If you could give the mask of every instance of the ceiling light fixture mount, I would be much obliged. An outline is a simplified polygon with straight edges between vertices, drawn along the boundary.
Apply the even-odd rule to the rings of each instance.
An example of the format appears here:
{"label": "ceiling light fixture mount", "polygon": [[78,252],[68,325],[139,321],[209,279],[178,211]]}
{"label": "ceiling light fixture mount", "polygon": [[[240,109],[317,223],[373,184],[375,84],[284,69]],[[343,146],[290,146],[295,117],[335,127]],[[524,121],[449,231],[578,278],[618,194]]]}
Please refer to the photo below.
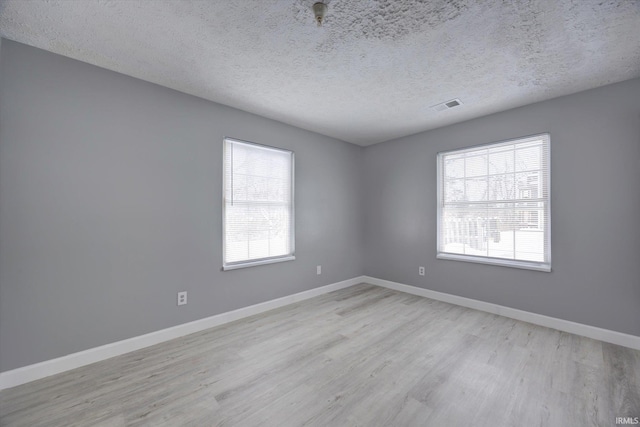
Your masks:
{"label": "ceiling light fixture mount", "polygon": [[325,15],[327,11],[328,7],[324,2],[315,2],[312,7],[317,25],[319,27],[321,27],[324,20]]}

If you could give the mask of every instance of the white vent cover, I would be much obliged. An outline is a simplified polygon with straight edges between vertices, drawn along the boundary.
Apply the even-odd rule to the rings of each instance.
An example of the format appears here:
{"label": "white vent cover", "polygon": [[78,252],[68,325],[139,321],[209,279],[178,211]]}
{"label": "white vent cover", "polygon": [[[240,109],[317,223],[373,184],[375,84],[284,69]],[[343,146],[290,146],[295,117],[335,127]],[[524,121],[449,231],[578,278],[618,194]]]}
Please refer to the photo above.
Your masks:
{"label": "white vent cover", "polygon": [[462,102],[458,99],[457,98],[429,107],[432,109],[438,112],[444,111],[462,105]]}

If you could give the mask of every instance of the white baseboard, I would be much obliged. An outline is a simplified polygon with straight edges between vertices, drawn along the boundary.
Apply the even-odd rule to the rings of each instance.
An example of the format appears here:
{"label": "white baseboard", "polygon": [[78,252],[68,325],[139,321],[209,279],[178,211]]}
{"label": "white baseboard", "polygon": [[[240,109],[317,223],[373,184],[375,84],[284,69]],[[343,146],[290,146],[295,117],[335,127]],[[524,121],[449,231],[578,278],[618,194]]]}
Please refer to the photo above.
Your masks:
{"label": "white baseboard", "polygon": [[364,282],[364,275],[347,280],[320,287],[246,307],[223,313],[139,336],[108,344],[27,366],[0,373],[0,390],[16,386],[113,357],[207,329],[307,299]]}
{"label": "white baseboard", "polygon": [[120,355],[247,317],[361,283],[366,283],[478,310],[555,329],[598,340],[640,350],[640,337],[529,312],[481,301],[394,282],[367,276],[360,276],[354,278],[276,299],[224,313],[143,335],[108,344],[54,359],[0,373],[0,390],[16,386]]}
{"label": "white baseboard", "polygon": [[482,311],[566,332],[634,349],[640,350],[640,337],[565,320],[534,313],[486,302],[403,284],[367,276],[364,276],[363,281],[367,283],[407,293],[445,302]]}

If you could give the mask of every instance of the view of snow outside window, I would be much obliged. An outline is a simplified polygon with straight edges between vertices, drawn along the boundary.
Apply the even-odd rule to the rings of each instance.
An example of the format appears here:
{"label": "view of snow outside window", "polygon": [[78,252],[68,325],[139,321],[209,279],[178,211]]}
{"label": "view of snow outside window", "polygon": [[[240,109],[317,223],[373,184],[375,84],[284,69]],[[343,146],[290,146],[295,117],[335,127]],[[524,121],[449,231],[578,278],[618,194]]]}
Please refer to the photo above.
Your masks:
{"label": "view of snow outside window", "polygon": [[528,138],[510,142],[441,154],[441,181],[442,185],[441,208],[440,251],[448,253],[537,262],[547,262],[545,235],[547,228],[547,205],[548,201],[545,175],[546,171],[545,140]]}
{"label": "view of snow outside window", "polygon": [[225,264],[230,263],[290,255],[291,251],[292,189],[292,153],[267,147],[227,140],[225,169]]}

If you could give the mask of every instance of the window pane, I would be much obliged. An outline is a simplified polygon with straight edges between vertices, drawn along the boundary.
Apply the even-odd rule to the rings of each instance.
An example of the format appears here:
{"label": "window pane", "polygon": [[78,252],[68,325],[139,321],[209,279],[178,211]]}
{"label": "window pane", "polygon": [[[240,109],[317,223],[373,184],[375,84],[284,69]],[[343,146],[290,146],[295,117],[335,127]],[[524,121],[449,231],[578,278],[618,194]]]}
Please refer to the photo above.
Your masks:
{"label": "window pane", "polygon": [[445,161],[445,178],[464,178],[465,174],[465,162],[463,156],[450,156]]}
{"label": "window pane", "polygon": [[452,209],[445,211],[443,217],[443,243],[446,252],[471,255],[487,256],[487,239],[488,225],[486,219],[486,212],[483,210],[459,209]]}
{"label": "window pane", "polygon": [[464,199],[465,189],[465,183],[463,179],[452,179],[447,181],[445,188],[445,199],[447,202],[462,201],[466,199]]}
{"label": "window pane", "polygon": [[516,197],[519,199],[536,199],[541,196],[540,179],[540,172],[534,172],[515,173],[516,187]]}
{"label": "window pane", "polygon": [[494,174],[509,173],[514,171],[514,152],[512,147],[500,147],[500,148],[489,150],[489,174]]}
{"label": "window pane", "polygon": [[487,175],[487,169],[488,165],[487,160],[487,156],[484,149],[480,152],[474,152],[471,154],[466,156],[465,161],[465,171],[466,177],[483,176]]}
{"label": "window pane", "polygon": [[502,174],[498,175],[489,176],[489,200],[513,200],[515,197],[515,179],[513,174]]}
{"label": "window pane", "polygon": [[469,179],[465,180],[465,201],[487,201],[487,181],[486,177],[481,177],[483,178]]}
{"label": "window pane", "polygon": [[542,152],[540,146],[532,146],[534,147],[521,148],[516,150],[516,158],[515,163],[516,171],[520,171],[539,170],[541,166],[541,158]]}

